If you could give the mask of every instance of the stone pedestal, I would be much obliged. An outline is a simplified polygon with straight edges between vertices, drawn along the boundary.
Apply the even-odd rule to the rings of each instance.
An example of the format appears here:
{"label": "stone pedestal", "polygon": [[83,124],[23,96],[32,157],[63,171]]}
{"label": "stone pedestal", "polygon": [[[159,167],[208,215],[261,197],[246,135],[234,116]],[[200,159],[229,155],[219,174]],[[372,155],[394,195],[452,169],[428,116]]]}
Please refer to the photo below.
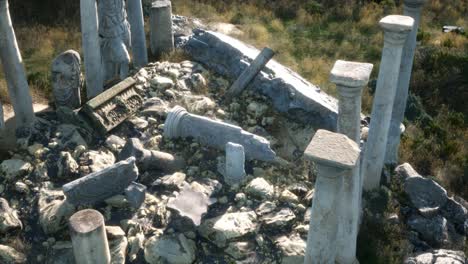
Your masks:
{"label": "stone pedestal", "polygon": [[144,21],[142,4],[142,0],[127,0],[127,6],[128,20],[130,24],[131,34],[131,46],[133,58],[133,63],[134,67],[138,68],[142,68],[148,64],[148,60],[146,43],[146,39],[144,25]]}
{"label": "stone pedestal", "polygon": [[414,24],[414,19],[410,17],[397,15],[391,15],[382,19],[379,23],[384,30],[384,47],[382,52],[382,56],[376,91],[374,97],[369,134],[363,157],[362,172],[362,176],[364,180],[364,189],[369,190],[377,188],[380,183],[381,172],[384,164],[385,152],[393,105],[395,98],[401,61],[403,47],[409,33],[412,29]]}
{"label": "stone pedestal", "polygon": [[415,22],[412,30],[407,39],[403,49],[399,76],[395,101],[393,107],[392,115],[386,150],[385,164],[398,164],[398,152],[400,141],[401,129],[400,124],[403,122],[408,96],[409,87],[417,39],[417,34],[420,22],[422,6],[428,1],[426,0],[404,0],[404,15],[412,17]]}
{"label": "stone pedestal", "polygon": [[[330,81],[336,84],[339,96],[338,109],[338,132],[347,136],[359,145],[360,139],[360,130],[362,90],[367,84],[373,68],[373,64],[342,61],[337,61],[334,66],[331,72]],[[362,182],[358,165],[352,170],[347,171],[348,175],[344,176],[343,193],[339,203],[340,212],[339,223],[339,229],[337,243],[339,250],[337,252],[337,259],[338,263],[351,264],[356,261],[356,246],[358,230],[358,225],[361,207]]]}
{"label": "stone pedestal", "polygon": [[82,46],[84,59],[87,98],[90,99],[100,94],[103,90],[103,69],[99,36],[98,31],[98,17],[96,0],[80,0],[81,27],[82,35]]}
{"label": "stone pedestal", "polygon": [[76,213],[70,217],[69,222],[74,256],[77,264],[110,264],[111,259],[105,227],[104,218],[98,211],[91,209],[85,209]]}
{"label": "stone pedestal", "polygon": [[157,0],[152,3],[151,9],[150,20],[150,32],[151,50],[153,54],[158,57],[165,53],[170,52],[174,50],[174,38],[172,28],[172,6],[170,0]]}
{"label": "stone pedestal", "polygon": [[181,138],[191,137],[202,144],[208,145],[219,149],[224,150],[227,143],[230,142],[239,144],[243,146],[245,150],[245,154],[248,159],[256,159],[264,161],[274,161],[276,158],[276,154],[270,147],[269,141],[264,138],[245,131],[240,127],[217,121],[201,116],[188,113],[183,107],[176,106],[169,112],[164,125],[164,137],[173,138],[183,137]]}
{"label": "stone pedestal", "polygon": [[229,100],[233,97],[239,95],[255,77],[265,66],[268,62],[275,55],[274,51],[269,48],[264,48],[261,52],[250,65],[238,78],[235,82],[225,94],[226,99]]}
{"label": "stone pedestal", "polygon": [[8,88],[8,93],[14,109],[16,122],[17,127],[24,126],[31,126],[33,123],[35,118],[33,108],[31,95],[30,94],[25,71],[22,61],[21,54],[16,39],[9,11],[9,5],[7,0],[0,0],[0,59],[4,73]]}
{"label": "stone pedestal", "polygon": [[81,61],[79,53],[73,50],[69,50],[56,57],[52,63],[51,71],[51,75],[54,98],[55,98],[55,104],[57,108],[62,107],[67,107],[73,109],[78,109],[81,105],[80,89],[81,87]]}
{"label": "stone pedestal", "polygon": [[236,185],[241,185],[246,175],[245,170],[245,157],[244,146],[230,142],[226,144],[226,159],[224,177],[225,182],[231,186]]}
{"label": "stone pedestal", "polygon": [[358,145],[353,141],[344,135],[330,132],[325,130],[318,130],[306,150],[304,154],[306,158],[316,163],[318,172],[316,183],[307,242],[307,246],[304,264],[334,264],[337,257],[337,250],[342,250],[337,243],[338,228],[340,215],[340,208],[339,206],[342,194],[343,177],[349,177],[351,171],[358,163],[360,152]]}

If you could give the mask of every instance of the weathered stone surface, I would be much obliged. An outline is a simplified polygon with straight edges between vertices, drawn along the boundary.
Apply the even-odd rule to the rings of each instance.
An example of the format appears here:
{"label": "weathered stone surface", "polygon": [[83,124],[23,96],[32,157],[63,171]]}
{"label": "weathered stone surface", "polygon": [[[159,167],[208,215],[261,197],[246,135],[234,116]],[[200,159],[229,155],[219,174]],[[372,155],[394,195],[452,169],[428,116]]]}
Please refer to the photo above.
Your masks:
{"label": "weathered stone surface", "polygon": [[136,81],[131,76],[118,84],[110,88],[96,97],[87,102],[83,107],[81,111],[87,115],[101,134],[105,134],[117,126],[130,116],[136,112],[143,103],[143,100],[135,89],[135,85]]}
{"label": "weathered stone surface", "polygon": [[170,109],[170,108],[167,102],[162,100],[162,99],[156,97],[152,97],[145,101],[141,111],[141,114],[147,116],[157,116],[161,117],[166,116]]}
{"label": "weathered stone surface", "polygon": [[148,263],[153,264],[165,263],[172,264],[190,264],[195,261],[196,253],[196,246],[195,242],[191,240],[186,238],[183,234],[173,234],[175,235],[154,236],[148,239],[145,244],[145,259]]}
{"label": "weathered stone surface", "polygon": [[109,248],[111,256],[111,264],[125,264],[127,247],[128,243],[125,233],[119,226],[106,226],[106,232],[109,243]]}
{"label": "weathered stone surface", "polygon": [[26,255],[20,252],[9,246],[5,245],[0,245],[0,263],[9,264],[13,264],[26,263],[27,259]]}
{"label": "weathered stone surface", "polygon": [[245,189],[246,193],[255,197],[262,199],[269,199],[273,197],[274,193],[274,186],[269,183],[264,179],[259,177],[254,179],[247,185]]}
{"label": "weathered stone surface", "polygon": [[185,186],[178,196],[169,200],[167,207],[176,211],[182,216],[188,217],[196,226],[200,225],[201,219],[204,213],[208,212],[208,208],[213,202],[208,196],[201,192],[195,190],[189,186]]}
{"label": "weathered stone surface", "polygon": [[293,236],[282,236],[274,240],[274,242],[280,251],[281,257],[281,263],[286,264],[304,264],[304,258],[306,247],[306,241],[296,234],[291,235]]}
{"label": "weathered stone surface", "polygon": [[256,159],[266,161],[274,161],[276,157],[275,151],[271,150],[269,141],[264,138],[245,131],[240,127],[217,121],[201,116],[188,113],[183,107],[176,106],[169,113],[164,126],[164,136],[169,138],[192,137],[201,143],[215,147],[224,151],[225,145],[229,142],[236,143],[244,146],[246,157],[250,159]]}
{"label": "weathered stone surface", "polygon": [[12,180],[16,178],[24,176],[29,173],[32,169],[33,168],[31,164],[22,160],[16,159],[11,159],[9,160],[4,160],[0,165],[0,173],[4,178],[8,180]]}
{"label": "weathered stone surface", "polygon": [[462,205],[456,201],[452,198],[448,198],[447,201],[443,207],[441,208],[442,214],[447,220],[454,224],[457,230],[460,234],[466,234],[468,231],[464,226],[466,221],[468,220],[468,210]]}
{"label": "weathered stone surface", "polygon": [[3,198],[0,198],[0,234],[4,234],[8,232],[13,230],[22,229],[22,224],[19,218],[18,217],[17,212],[9,206],[8,201]]}
{"label": "weathered stone surface", "polygon": [[[296,118],[310,122],[321,128],[332,129],[336,129],[337,111],[337,103],[335,99],[327,95],[317,87],[311,84],[291,70],[272,60],[264,68],[251,83],[251,87],[271,98],[276,109],[282,112],[288,112],[294,114]],[[260,52],[254,48],[249,46],[238,40],[219,33],[197,29],[185,45],[185,48],[194,59],[202,63],[215,72],[234,80],[245,70]]]}
{"label": "weathered stone surface", "polygon": [[142,4],[142,0],[135,1],[131,1],[127,2],[128,21],[129,21],[131,33],[131,44],[133,64],[139,68],[146,66],[148,63],[148,58],[146,44],[146,39],[144,25],[144,18]]}
{"label": "weathered stone surface", "polygon": [[164,176],[154,181],[152,185],[157,186],[162,186],[170,190],[176,190],[181,189],[184,187],[186,176],[186,174],[180,172],[176,172],[176,173],[169,175]]}
{"label": "weathered stone surface", "polygon": [[81,61],[79,53],[73,50],[68,50],[56,57],[52,63],[51,75],[54,98],[56,107],[68,107],[72,109],[80,108],[81,104],[80,90],[82,85],[81,66]]}
{"label": "weathered stone surface", "polygon": [[402,180],[406,180],[407,178],[421,176],[420,174],[416,172],[412,166],[408,163],[404,163],[395,168],[396,175],[397,174],[400,178]]}
{"label": "weathered stone surface", "polygon": [[408,195],[412,203],[418,210],[423,211],[431,209],[437,210],[438,209],[446,204],[448,198],[446,190],[441,186],[434,181],[430,179],[424,178],[420,176],[414,176],[406,179],[404,186],[405,193]]}
{"label": "weathered stone surface", "polygon": [[75,206],[69,203],[65,200],[65,196],[61,190],[57,189],[53,189],[53,185],[48,184],[44,187],[40,189],[38,204],[39,210],[39,222],[45,234],[52,234],[57,232],[65,228],[67,221],[71,215],[75,212]]}
{"label": "weathered stone surface", "polygon": [[329,166],[344,169],[352,169],[356,164],[360,154],[359,146],[353,141],[344,135],[323,130],[318,130],[310,143],[304,153],[305,157],[309,159],[320,163]]}
{"label": "weathered stone surface", "polygon": [[457,251],[442,249],[439,249],[428,252],[418,253],[413,256],[409,257],[404,260],[404,264],[463,264],[467,262],[465,255],[462,251]]}
{"label": "weathered stone surface", "polygon": [[229,243],[228,247],[224,250],[225,253],[237,260],[241,260],[245,259],[250,255],[252,255],[255,251],[255,243],[248,241],[246,242],[233,242]]}
{"label": "weathered stone surface", "polygon": [[367,84],[369,80],[370,74],[373,68],[373,65],[368,63],[363,63],[353,62],[338,60],[335,64],[331,72],[330,77],[330,81],[338,85],[350,87],[363,87]]}
{"label": "weathered stone surface", "polygon": [[90,172],[97,172],[102,170],[108,167],[113,165],[115,162],[115,157],[112,152],[111,152],[107,150],[101,150],[97,151],[90,151],[86,152],[81,156],[80,161],[81,164],[86,164],[88,167]]}
{"label": "weathered stone surface", "polygon": [[246,175],[245,170],[245,157],[244,146],[230,142],[226,144],[226,165],[225,170],[223,176],[224,176],[224,180],[227,184],[232,185],[236,185],[242,184]]}
{"label": "weathered stone surface", "polygon": [[292,224],[292,222],[296,217],[293,211],[289,208],[283,208],[277,212],[274,212],[266,215],[261,218],[261,220],[263,223],[265,228],[271,229],[282,228]]}
{"label": "weathered stone surface", "polygon": [[60,155],[57,166],[58,168],[57,177],[61,178],[70,177],[78,173],[78,169],[79,167],[77,163],[70,153],[68,152],[61,152]]}
{"label": "weathered stone surface", "polygon": [[205,220],[199,228],[198,230],[201,235],[211,241],[219,247],[225,247],[230,240],[242,237],[242,236],[253,233],[257,227],[257,219],[256,214],[252,211],[245,212],[227,213],[218,217],[213,218]]}
{"label": "weathered stone surface", "polygon": [[153,54],[160,57],[163,53],[170,52],[174,49],[174,37],[172,29],[172,5],[170,0],[158,0],[153,2],[151,6],[150,23],[150,36],[151,50]]}
{"label": "weathered stone surface", "polygon": [[124,161],[117,163],[112,166],[100,171],[92,173],[86,176],[66,184],[63,186],[63,190],[69,202],[76,205],[85,204],[93,204],[104,200],[114,195],[122,193],[131,183],[137,179],[138,175],[138,170],[135,164],[135,158],[132,157]]}
{"label": "weathered stone surface", "polygon": [[130,204],[133,208],[140,208],[144,201],[147,187],[144,185],[139,183],[133,182],[125,189],[125,195],[126,199]]}
{"label": "weathered stone surface", "polygon": [[410,218],[407,223],[410,228],[418,232],[421,236],[423,240],[427,242],[431,245],[437,247],[441,247],[449,243],[449,237],[448,232],[447,221],[444,217],[436,216],[430,219],[415,215]]}

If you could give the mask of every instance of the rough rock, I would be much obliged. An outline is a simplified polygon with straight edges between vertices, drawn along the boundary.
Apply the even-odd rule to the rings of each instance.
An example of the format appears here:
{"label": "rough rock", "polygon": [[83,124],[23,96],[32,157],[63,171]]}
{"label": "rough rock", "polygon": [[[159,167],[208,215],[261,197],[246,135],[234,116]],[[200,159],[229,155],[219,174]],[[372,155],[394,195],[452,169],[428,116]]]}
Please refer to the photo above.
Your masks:
{"label": "rough rock", "polygon": [[33,168],[31,164],[22,160],[16,159],[11,159],[7,160],[4,160],[0,165],[0,173],[4,178],[8,180],[12,180],[16,178],[24,176],[30,172]]}
{"label": "rough rock", "polygon": [[456,251],[443,249],[434,250],[429,252],[419,253],[405,259],[404,264],[463,264],[467,262],[465,255],[462,251]]}
{"label": "rough rock", "polygon": [[211,99],[205,96],[192,95],[184,96],[184,97],[182,101],[182,105],[190,112],[196,114],[200,114],[202,115],[206,113],[215,109],[216,107],[216,103]]}
{"label": "rough rock", "polygon": [[465,230],[464,224],[468,219],[468,209],[463,206],[452,198],[449,198],[444,206],[442,207],[441,212],[442,210],[442,215],[448,220],[454,224],[457,230],[460,234],[465,234],[468,230]]}
{"label": "rough rock", "polygon": [[225,247],[230,240],[242,237],[248,234],[255,232],[257,225],[257,219],[256,214],[252,211],[243,212],[227,213],[217,217],[205,220],[199,228],[198,230],[201,236],[202,236],[213,242],[216,246],[221,247]]}
{"label": "rough rock", "polygon": [[186,174],[180,172],[176,172],[176,173],[164,176],[154,181],[152,185],[157,186],[162,186],[170,190],[177,190],[183,188],[185,182],[186,176]]}
{"label": "rough rock", "polygon": [[420,176],[414,176],[406,179],[404,185],[404,191],[409,197],[413,205],[422,213],[433,210],[437,210],[443,206],[444,206],[448,199],[446,190],[434,181]]}
{"label": "rough rock", "polygon": [[183,234],[173,234],[175,235],[154,236],[148,239],[145,244],[145,259],[148,263],[153,264],[167,263],[170,264],[190,264],[194,262],[196,255],[196,247],[195,242],[191,240],[186,238]]}
{"label": "rough rock", "polygon": [[4,234],[10,231],[20,229],[22,228],[22,224],[19,218],[18,217],[16,210],[13,209],[9,206],[8,201],[3,198],[0,198],[0,234]]}
{"label": "rough rock", "polygon": [[465,237],[457,233],[456,232],[454,226],[443,217],[439,215],[431,218],[427,218],[416,215],[412,215],[407,222],[408,227],[418,232],[420,236],[420,238],[426,242],[431,246],[435,248],[448,248],[457,249],[462,248],[465,242]]}
{"label": "rough rock", "polygon": [[400,165],[397,167],[395,169],[396,174],[400,177],[401,180],[405,180],[408,178],[414,177],[421,176],[420,174],[416,172],[412,166],[408,163],[403,163],[405,164]]}
{"label": "rough rock", "polygon": [[185,186],[178,196],[169,200],[167,207],[176,211],[182,216],[187,217],[196,225],[200,225],[201,219],[203,215],[208,211],[208,207],[213,203],[213,200],[203,193],[195,190],[189,186]]}
{"label": "rough rock", "polygon": [[237,260],[241,260],[246,259],[249,255],[254,254],[255,250],[255,243],[248,241],[246,242],[235,242],[229,243],[228,247],[224,250],[224,252],[232,257]]}
{"label": "rough rock", "polygon": [[125,264],[126,253],[128,244],[127,239],[125,235],[125,232],[118,226],[106,226],[106,230],[111,256],[111,264]]}
{"label": "rough rock", "polygon": [[296,217],[293,211],[289,208],[283,208],[277,212],[270,213],[262,217],[261,220],[264,225],[265,228],[279,230],[276,228],[282,228],[291,224],[292,224],[292,222]]}
{"label": "rough rock", "polygon": [[245,191],[248,194],[261,199],[269,199],[273,197],[274,191],[274,186],[273,186],[264,179],[260,177],[254,179],[246,186]]}
{"label": "rough rock", "polygon": [[105,150],[101,150],[103,151],[91,151],[84,153],[81,159],[81,163],[85,162],[84,163],[89,166],[90,172],[97,172],[102,170],[114,164],[116,160],[115,156],[112,152]]}
{"label": "rough rock", "polygon": [[151,86],[159,90],[164,90],[172,88],[174,86],[174,82],[169,78],[161,76],[157,76],[150,81]]}
{"label": "rough rock", "polygon": [[56,135],[58,139],[58,143],[59,145],[64,147],[65,148],[74,149],[75,147],[80,145],[87,146],[87,142],[86,141],[79,132],[79,128],[73,125],[69,124],[63,124],[59,126],[58,125]]}
{"label": "rough rock", "polygon": [[60,152],[60,157],[57,163],[58,168],[57,177],[61,178],[70,177],[71,177],[77,174],[78,172],[79,165],[78,164],[69,152]]}
{"label": "rough rock", "polygon": [[43,230],[46,234],[52,234],[57,232],[67,227],[67,221],[71,215],[75,212],[75,207],[69,203],[65,200],[65,196],[61,190],[52,188],[54,187],[50,184],[45,184],[47,185],[40,190],[38,205],[39,207],[39,221],[41,226]]}
{"label": "rough rock", "polygon": [[289,236],[282,236],[273,241],[280,251],[281,263],[284,264],[304,264],[304,259],[306,247],[306,241],[296,234]]}
{"label": "rough rock", "polygon": [[[270,97],[275,108],[281,112],[289,112],[294,113],[295,117],[306,121],[312,123],[318,127],[333,130],[336,128],[337,113],[337,101],[323,92],[317,87],[311,84],[296,73],[273,60],[271,60],[252,82],[250,86],[255,88],[255,90]],[[197,61],[201,62],[213,71],[230,79],[234,80],[244,71],[260,52],[260,51],[238,40],[219,33],[197,29],[187,42],[184,49]]]}
{"label": "rough rock", "polygon": [[5,264],[13,264],[26,263],[27,259],[25,255],[22,253],[9,246],[5,245],[0,245],[0,263]]}

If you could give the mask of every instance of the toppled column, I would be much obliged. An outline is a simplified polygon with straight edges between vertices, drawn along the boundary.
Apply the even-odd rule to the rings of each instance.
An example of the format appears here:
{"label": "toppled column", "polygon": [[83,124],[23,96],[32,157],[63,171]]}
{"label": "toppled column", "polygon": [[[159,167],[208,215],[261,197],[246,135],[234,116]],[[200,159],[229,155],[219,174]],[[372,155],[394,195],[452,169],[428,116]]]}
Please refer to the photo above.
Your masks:
{"label": "toppled column", "polygon": [[245,157],[244,146],[230,142],[226,143],[226,159],[225,164],[224,179],[227,184],[232,185],[241,185],[246,175],[245,170]]}
{"label": "toppled column", "polygon": [[271,60],[275,53],[272,49],[265,47],[261,52],[250,65],[248,68],[246,68],[234,83],[225,94],[226,99],[229,100],[233,97],[239,95],[248,85],[255,77],[265,66],[269,60]]}
{"label": "toppled column", "polygon": [[138,168],[142,171],[153,170],[158,169],[167,172],[171,172],[176,171],[181,169],[186,165],[183,159],[174,156],[168,153],[157,151],[148,150],[144,148],[139,139],[135,138],[130,138],[127,142],[119,154],[119,160],[124,160],[133,156],[136,158]]}
{"label": "toppled column", "polygon": [[158,57],[165,53],[170,52],[174,50],[174,38],[172,28],[172,5],[170,0],[158,0],[152,3],[150,17],[150,36],[151,50],[153,54]]}
{"label": "toppled column", "polygon": [[124,121],[130,116],[136,112],[143,103],[143,100],[135,89],[136,80],[129,76],[128,78],[95,97],[86,103],[83,107],[81,111],[85,113],[90,119],[100,134],[104,135]]}
{"label": "toppled column", "polygon": [[395,100],[399,72],[403,47],[409,33],[412,29],[414,24],[414,19],[410,17],[397,15],[390,15],[382,19],[379,23],[384,30],[384,44],[381,63],[376,90],[374,97],[369,133],[365,151],[363,156],[362,175],[364,182],[364,189],[369,190],[377,188],[380,183],[381,174],[384,163],[387,140],[392,112],[392,108]]}
{"label": "toppled column", "polygon": [[304,264],[334,264],[337,256],[337,238],[340,213],[339,203],[341,198],[342,192],[343,177],[348,177],[351,170],[355,168],[358,163],[360,152],[358,145],[353,141],[344,135],[330,132],[325,130],[318,130],[306,150],[304,154],[306,158],[316,163],[318,173],[315,185],[315,191],[308,235],[305,259]]}
{"label": "toppled column", "polygon": [[104,217],[98,211],[91,209],[86,209],[78,212],[71,216],[69,220],[69,223],[74,256],[77,264],[106,264],[110,263],[111,259],[105,228]]}
{"label": "toppled column", "polygon": [[393,106],[392,115],[386,150],[385,164],[397,164],[398,160],[398,151],[400,143],[400,138],[402,131],[400,125],[403,121],[407,103],[409,87],[413,64],[417,40],[417,34],[420,22],[422,6],[428,1],[426,0],[404,0],[404,15],[412,17],[415,20],[413,28],[406,41],[403,50],[395,100]]}
{"label": "toppled column", "polygon": [[87,98],[90,99],[100,94],[103,90],[103,85],[104,81],[101,52],[100,41],[98,31],[98,17],[96,0],[80,0],[81,29],[82,33],[82,46],[84,58],[85,70],[86,88]]}
{"label": "toppled column", "polygon": [[277,158],[275,152],[270,148],[270,144],[268,140],[264,138],[245,131],[240,127],[217,121],[201,116],[188,113],[183,107],[175,106],[169,113],[164,125],[164,136],[171,138],[180,138],[192,137],[198,142],[223,150],[228,142],[236,143],[242,145],[245,150],[245,154],[248,159],[256,159],[264,161],[273,161]]}
{"label": "toppled column", "polygon": [[128,20],[130,24],[131,34],[131,44],[133,59],[133,65],[137,68],[142,68],[148,64],[148,60],[146,43],[146,39],[144,27],[144,21],[142,4],[142,0],[131,0],[127,2],[127,6]]}
{"label": "toppled column", "polygon": [[73,109],[78,109],[81,105],[80,89],[81,87],[81,61],[79,53],[73,50],[69,50],[56,57],[52,63],[51,71],[51,75],[54,98],[55,98],[55,104],[57,108],[62,107],[67,107]]}
{"label": "toppled column", "polygon": [[12,103],[15,114],[15,118],[17,127],[24,126],[31,126],[35,120],[31,96],[30,94],[25,72],[20,51],[16,39],[9,11],[9,7],[8,0],[0,0],[0,60],[2,64],[5,77],[7,83],[9,96]]}
{"label": "toppled column", "polygon": [[[338,113],[338,132],[347,136],[357,144],[360,142],[360,130],[362,90],[367,84],[374,65],[367,63],[349,62],[339,60],[335,64],[331,72],[330,81],[336,84],[339,96]],[[360,176],[359,165],[352,170],[348,170],[344,176],[343,189],[343,193],[339,202],[340,214],[337,244],[339,249],[337,252],[337,259],[339,263],[348,264],[356,263],[356,246],[358,230],[359,217],[361,208],[362,180]]]}
{"label": "toppled column", "polygon": [[94,204],[104,200],[115,195],[123,193],[130,184],[138,178],[138,170],[135,164],[135,158],[132,157],[128,159],[117,163],[100,171],[95,172],[81,178],[75,180],[64,185],[62,188],[68,202],[75,205]]}

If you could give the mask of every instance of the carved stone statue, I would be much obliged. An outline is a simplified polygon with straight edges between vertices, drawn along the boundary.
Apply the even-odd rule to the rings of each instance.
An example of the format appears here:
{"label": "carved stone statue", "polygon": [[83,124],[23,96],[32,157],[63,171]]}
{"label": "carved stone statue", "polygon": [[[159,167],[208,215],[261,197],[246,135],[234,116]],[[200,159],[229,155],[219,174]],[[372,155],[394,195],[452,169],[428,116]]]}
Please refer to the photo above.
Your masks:
{"label": "carved stone statue", "polygon": [[99,0],[98,3],[99,30],[99,34],[101,42],[101,46],[102,60],[104,68],[104,81],[105,83],[116,78],[123,80],[128,76],[130,58],[128,50],[130,46],[131,41],[130,26],[127,20],[127,14],[124,0]]}
{"label": "carved stone statue", "polygon": [[75,50],[68,50],[55,58],[52,64],[52,82],[53,92],[55,99],[55,105],[58,107],[62,106],[74,109],[79,108],[81,104],[80,91],[82,81],[81,76],[81,62],[80,55]]}

